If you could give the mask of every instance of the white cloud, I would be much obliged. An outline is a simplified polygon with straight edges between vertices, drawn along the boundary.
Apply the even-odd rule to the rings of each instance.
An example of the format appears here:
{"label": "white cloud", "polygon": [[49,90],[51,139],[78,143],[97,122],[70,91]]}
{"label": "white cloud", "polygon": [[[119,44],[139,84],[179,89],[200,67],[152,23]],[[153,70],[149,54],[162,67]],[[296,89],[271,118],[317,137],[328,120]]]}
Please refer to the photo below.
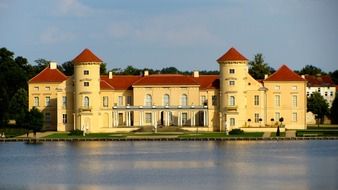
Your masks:
{"label": "white cloud", "polygon": [[89,15],[93,13],[95,11],[88,6],[82,3],[78,0],[59,0],[58,2],[57,0],[58,6],[58,13],[62,14],[63,15],[73,15],[81,17]]}
{"label": "white cloud", "polygon": [[74,39],[75,37],[75,35],[69,32],[64,31],[56,27],[48,27],[46,30],[41,33],[40,38],[40,42],[44,44],[55,44],[67,42]]}

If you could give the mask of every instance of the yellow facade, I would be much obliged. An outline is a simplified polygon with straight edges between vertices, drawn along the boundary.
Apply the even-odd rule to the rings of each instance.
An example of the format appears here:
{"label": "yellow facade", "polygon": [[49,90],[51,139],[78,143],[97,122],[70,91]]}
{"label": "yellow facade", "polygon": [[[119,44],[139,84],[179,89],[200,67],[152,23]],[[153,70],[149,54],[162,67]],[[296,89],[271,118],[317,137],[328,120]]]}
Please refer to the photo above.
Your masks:
{"label": "yellow facade", "polygon": [[[45,119],[45,129],[49,130],[66,131],[77,129],[84,130],[88,132],[106,132],[131,131],[143,126],[165,127],[169,126],[178,127],[193,131],[197,129],[201,131],[228,131],[236,128],[249,129],[257,131],[269,129],[274,130],[280,117],[284,118],[285,129],[305,129],[306,99],[306,81],[272,81],[267,80],[257,81],[248,74],[248,63],[246,59],[234,60],[218,60],[220,67],[220,75],[211,80],[209,76],[199,75],[196,71],[193,76],[171,75],[147,75],[139,76],[134,80],[128,88],[121,88],[115,83],[125,83],[124,78],[118,79],[110,73],[109,76],[100,76],[100,59],[92,60],[78,61],[74,63],[74,75],[50,83],[47,76],[43,77],[45,70],[29,81],[29,108],[36,107],[44,113]],[[51,66],[47,72],[55,73],[49,77],[60,74],[55,65]],[[210,86],[216,82],[218,86]],[[210,83],[209,87],[204,83]]]}

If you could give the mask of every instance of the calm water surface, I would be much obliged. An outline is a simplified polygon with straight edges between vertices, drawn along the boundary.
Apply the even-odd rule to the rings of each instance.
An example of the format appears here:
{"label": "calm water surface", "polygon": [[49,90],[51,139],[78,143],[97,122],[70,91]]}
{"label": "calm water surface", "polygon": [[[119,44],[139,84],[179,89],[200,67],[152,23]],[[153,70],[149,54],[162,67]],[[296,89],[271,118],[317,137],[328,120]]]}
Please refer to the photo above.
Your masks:
{"label": "calm water surface", "polygon": [[0,143],[0,190],[12,189],[33,190],[39,189],[74,190],[130,189],[139,190],[200,189],[295,189],[299,190],[314,189],[330,190],[338,189],[338,141],[246,141],[238,141],[234,142],[78,142],[74,143],[66,142],[53,142],[40,145],[29,145],[22,143]]}

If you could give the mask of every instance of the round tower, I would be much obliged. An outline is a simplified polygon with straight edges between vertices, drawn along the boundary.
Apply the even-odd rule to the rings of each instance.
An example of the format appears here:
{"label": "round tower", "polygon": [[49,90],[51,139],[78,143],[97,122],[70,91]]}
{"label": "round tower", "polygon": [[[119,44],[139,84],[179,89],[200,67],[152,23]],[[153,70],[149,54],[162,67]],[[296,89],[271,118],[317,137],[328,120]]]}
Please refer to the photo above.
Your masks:
{"label": "round tower", "polygon": [[75,124],[75,129],[85,130],[87,132],[95,131],[98,126],[97,124],[99,121],[99,106],[100,98],[99,94],[100,90],[100,65],[102,61],[88,49],[85,49],[72,61],[74,65],[74,102]]}
{"label": "round tower", "polygon": [[246,106],[247,102],[246,93],[247,82],[248,68],[248,60],[242,55],[234,48],[231,48],[222,56],[216,61],[219,63],[220,69],[220,131],[225,131],[227,132],[235,128],[239,128],[244,126],[246,121]]}

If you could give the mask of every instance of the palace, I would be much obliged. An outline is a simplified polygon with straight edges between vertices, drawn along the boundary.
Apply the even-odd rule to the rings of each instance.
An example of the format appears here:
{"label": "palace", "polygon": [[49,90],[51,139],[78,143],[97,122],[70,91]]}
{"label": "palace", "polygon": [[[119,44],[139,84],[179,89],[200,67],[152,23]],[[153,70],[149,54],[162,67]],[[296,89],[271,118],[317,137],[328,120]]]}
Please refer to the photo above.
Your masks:
{"label": "palace", "polygon": [[285,65],[281,66],[276,72],[262,80],[256,80],[248,74],[248,60],[235,49],[231,48],[217,60],[220,71],[220,75],[200,75],[198,71],[194,71],[192,75],[168,74],[150,74],[147,70],[141,75],[115,75],[110,72],[106,75],[100,75],[100,65],[103,61],[90,51],[86,49],[73,59],[74,71],[73,76],[67,76],[57,69],[57,64],[53,62],[28,82],[29,88],[29,109],[35,107],[44,113],[44,130],[70,131],[76,129],[86,130],[88,132],[116,132],[131,131],[143,126],[165,127],[170,126],[179,127],[187,130],[214,131],[228,131],[235,128],[240,128],[248,131],[275,130],[280,118],[283,117],[285,129],[306,129],[306,81],[303,76],[299,76]]}

